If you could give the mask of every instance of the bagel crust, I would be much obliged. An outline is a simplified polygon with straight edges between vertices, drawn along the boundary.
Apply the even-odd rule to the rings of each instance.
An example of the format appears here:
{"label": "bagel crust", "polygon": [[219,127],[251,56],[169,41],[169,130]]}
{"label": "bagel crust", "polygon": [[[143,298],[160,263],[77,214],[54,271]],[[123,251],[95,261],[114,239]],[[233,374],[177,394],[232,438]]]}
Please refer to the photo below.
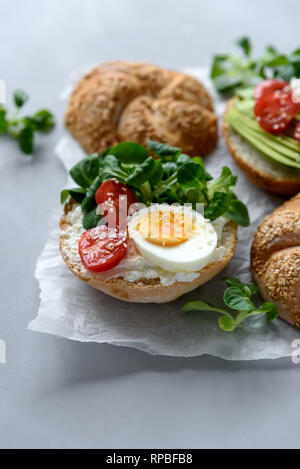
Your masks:
{"label": "bagel crust", "polygon": [[224,257],[219,261],[211,264],[201,271],[199,277],[195,280],[191,282],[182,282],[176,281],[172,286],[165,286],[161,283],[159,278],[140,280],[132,283],[127,281],[122,278],[116,278],[108,280],[103,279],[89,271],[87,275],[82,269],[82,265],[76,265],[72,260],[65,241],[66,237],[66,231],[70,223],[67,218],[68,213],[72,210],[74,201],[70,201],[65,207],[64,214],[61,220],[60,250],[63,258],[69,268],[78,278],[92,287],[115,298],[128,302],[139,303],[167,303],[175,300],[202,285],[210,280],[220,273],[229,263],[233,256],[237,238],[237,225],[231,222],[226,225],[223,231],[222,244],[226,247]]}
{"label": "bagel crust", "polygon": [[[223,134],[230,153],[239,167],[256,186],[275,194],[287,197],[291,197],[300,191],[300,172],[291,171],[269,160],[259,152],[233,129],[230,126],[226,121],[226,116],[229,112],[235,100],[235,97],[228,103],[223,126]],[[255,162],[251,157],[255,152]]]}
{"label": "bagel crust", "polygon": [[145,145],[149,139],[155,140],[182,148],[184,152],[192,156],[209,154],[215,147],[218,137],[218,121],[213,109],[212,99],[203,84],[195,78],[190,76],[151,65],[128,62],[114,62],[104,64],[95,69],[83,78],[76,87],[71,97],[65,118],[66,126],[74,137],[88,153],[102,153],[109,147],[123,141],[131,141]]}
{"label": "bagel crust", "polygon": [[272,214],[266,218],[256,233],[252,247],[251,256],[252,273],[263,297],[267,301],[271,301],[275,303],[277,307],[281,318],[293,325],[300,327],[300,193],[298,195],[278,209]]}

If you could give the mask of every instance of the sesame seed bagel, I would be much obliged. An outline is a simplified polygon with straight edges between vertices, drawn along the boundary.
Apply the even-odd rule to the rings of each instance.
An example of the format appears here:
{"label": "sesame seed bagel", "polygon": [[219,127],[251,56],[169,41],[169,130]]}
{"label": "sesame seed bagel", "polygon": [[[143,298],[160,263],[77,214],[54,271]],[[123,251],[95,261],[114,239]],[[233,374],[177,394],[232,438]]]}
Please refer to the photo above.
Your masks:
{"label": "sesame seed bagel", "polygon": [[221,260],[211,264],[201,271],[198,278],[191,282],[182,282],[176,281],[172,286],[164,286],[159,279],[142,279],[132,283],[127,281],[120,277],[107,280],[100,278],[99,274],[95,274],[85,269],[82,263],[79,255],[74,255],[71,251],[68,241],[69,236],[68,231],[70,224],[68,217],[68,213],[72,211],[74,201],[65,204],[64,213],[60,223],[61,228],[60,243],[60,249],[62,257],[69,268],[78,278],[92,287],[113,297],[127,302],[140,303],[167,303],[172,301],[193,290],[207,282],[220,273],[229,263],[233,256],[237,238],[237,225],[231,221],[224,227],[222,236],[221,245],[225,247],[224,254]]}
{"label": "sesame seed bagel", "polygon": [[278,209],[272,214],[266,218],[256,233],[252,247],[251,257],[252,271],[255,280],[264,299],[275,303],[278,309],[281,318],[293,325],[300,327],[300,193],[298,195]]}
{"label": "sesame seed bagel", "polygon": [[182,148],[184,152],[192,156],[208,154],[214,149],[218,138],[218,121],[213,109],[212,99],[203,84],[195,78],[185,74],[167,70],[153,65],[119,61],[101,65],[85,76],[77,85],[71,97],[65,118],[66,126],[74,137],[88,153],[102,153],[109,147],[124,141],[130,141],[146,145],[149,139],[155,140]]}
{"label": "sesame seed bagel", "polygon": [[[273,162],[267,158],[257,150],[233,129],[230,126],[224,118],[223,127],[223,132],[229,151],[237,164],[253,183],[259,187],[275,194],[289,197],[296,194],[300,191],[300,172],[289,170]],[[228,114],[236,98],[234,98],[228,102],[225,118]]]}

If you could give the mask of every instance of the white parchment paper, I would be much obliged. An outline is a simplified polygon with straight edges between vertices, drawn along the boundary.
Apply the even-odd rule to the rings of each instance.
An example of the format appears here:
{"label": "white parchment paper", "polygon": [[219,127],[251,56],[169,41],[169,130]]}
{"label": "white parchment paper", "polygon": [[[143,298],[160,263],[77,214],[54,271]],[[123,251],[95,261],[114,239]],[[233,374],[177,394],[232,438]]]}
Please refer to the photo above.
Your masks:
{"label": "white parchment paper", "polygon": [[[180,309],[187,301],[201,299],[221,306],[221,300],[225,286],[221,279],[225,276],[234,276],[251,283],[250,262],[250,249],[253,236],[258,226],[268,214],[284,201],[253,186],[234,163],[226,148],[224,141],[221,137],[217,150],[206,158],[207,169],[215,176],[219,175],[224,165],[230,166],[234,173],[240,175],[236,193],[247,205],[251,215],[252,225],[248,228],[239,228],[239,239],[234,257],[228,268],[221,275],[199,289],[175,302],[164,305],[151,305],[129,304],[114,299],[99,292],[84,284],[71,273],[62,260],[58,246],[61,207],[57,207],[53,216],[52,225],[48,241],[37,263],[36,276],[40,286],[40,306],[37,317],[29,325],[30,330],[46,333],[82,342],[108,343],[120,346],[129,346],[151,354],[178,357],[193,357],[207,354],[230,360],[245,360],[274,359],[291,356],[293,340],[300,338],[300,332],[279,319],[270,325],[262,318],[249,320],[244,328],[232,334],[221,332],[217,322],[218,316],[213,313],[192,313],[184,316]],[[55,151],[68,171],[77,161],[86,156],[80,147],[66,132],[66,135],[59,143]],[[218,114],[221,119],[225,104],[215,93],[209,80],[207,69],[189,69],[188,72],[203,80],[214,96]],[[75,84],[81,73],[73,73],[72,79],[63,95],[65,100]]]}

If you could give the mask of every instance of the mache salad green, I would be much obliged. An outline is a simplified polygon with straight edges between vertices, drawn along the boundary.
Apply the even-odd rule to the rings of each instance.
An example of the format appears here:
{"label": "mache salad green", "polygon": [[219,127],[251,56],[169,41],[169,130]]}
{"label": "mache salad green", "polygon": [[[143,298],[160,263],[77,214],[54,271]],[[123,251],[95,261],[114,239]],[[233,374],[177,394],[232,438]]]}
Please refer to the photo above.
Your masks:
{"label": "mache salad green", "polygon": [[95,154],[81,161],[71,169],[70,175],[78,187],[71,189],[64,190],[61,195],[61,202],[65,203],[70,197],[80,204],[84,213],[83,225],[86,230],[94,228],[99,222],[101,218],[97,210],[95,195],[100,186],[106,181],[114,179],[127,185],[134,193],[139,201],[147,206],[166,203],[170,204],[177,203],[181,205],[190,204],[194,207],[198,204],[203,204],[206,218],[212,221],[224,215],[237,224],[244,227],[249,226],[250,222],[248,211],[245,205],[235,196],[234,189],[238,180],[228,167],[224,167],[219,178],[215,179],[206,171],[203,160],[199,157],[193,158],[183,153],[181,149],[173,147],[158,142],[148,141],[148,148],[135,143],[122,143],[108,150],[102,155]]}

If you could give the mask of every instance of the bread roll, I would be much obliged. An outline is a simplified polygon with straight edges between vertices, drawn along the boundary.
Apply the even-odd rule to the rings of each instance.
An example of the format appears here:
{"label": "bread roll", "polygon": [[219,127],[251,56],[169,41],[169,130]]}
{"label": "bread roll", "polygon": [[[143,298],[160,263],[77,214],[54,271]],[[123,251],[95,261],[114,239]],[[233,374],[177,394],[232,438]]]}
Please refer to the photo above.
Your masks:
{"label": "bread roll", "polygon": [[149,139],[155,140],[182,148],[184,152],[193,156],[202,156],[212,151],[217,143],[218,133],[217,117],[213,111],[212,99],[202,83],[190,76],[150,65],[127,62],[115,62],[104,64],[94,70],[83,78],[76,87],[71,97],[65,120],[68,128],[74,137],[88,153],[102,153],[109,147],[123,141],[132,141],[145,145]]}
{"label": "bread roll", "polygon": [[[273,193],[289,197],[296,194],[300,191],[300,172],[289,170],[268,159],[258,151],[232,128],[229,125],[224,118],[223,129],[223,133],[230,153],[238,165],[253,183],[261,188]],[[234,100],[233,98],[228,104],[225,116],[229,112]]]}
{"label": "bread roll", "polygon": [[278,209],[271,215],[267,217],[256,233],[252,247],[251,258],[253,276],[257,284],[264,299],[275,303],[278,309],[281,318],[293,325],[300,327],[300,193],[298,195]]}

